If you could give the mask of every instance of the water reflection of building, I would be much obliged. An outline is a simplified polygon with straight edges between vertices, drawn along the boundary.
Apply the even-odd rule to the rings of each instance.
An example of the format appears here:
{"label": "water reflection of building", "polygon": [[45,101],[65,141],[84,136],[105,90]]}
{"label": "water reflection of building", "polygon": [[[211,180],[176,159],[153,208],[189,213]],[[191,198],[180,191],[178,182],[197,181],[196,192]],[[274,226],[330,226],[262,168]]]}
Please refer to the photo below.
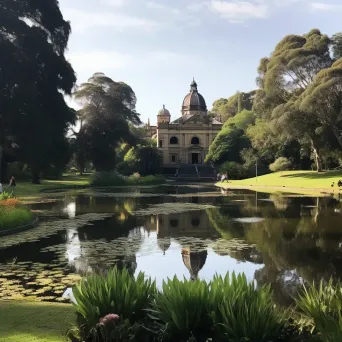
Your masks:
{"label": "water reflection of building", "polygon": [[212,238],[219,235],[212,225],[205,210],[179,214],[159,215],[155,219],[157,235],[157,242],[160,249],[165,253],[171,245],[171,238],[179,242],[183,247],[181,252],[184,265],[189,271],[191,280],[197,279],[198,274],[205,264],[207,256],[206,244],[203,240],[202,251],[193,251],[188,246],[184,246],[180,238],[187,236],[201,238]]}
{"label": "water reflection of building", "polygon": [[208,238],[219,237],[220,235],[214,228],[211,223],[206,212],[207,211],[194,211],[192,212],[184,213],[180,214],[158,215],[156,220],[157,230],[158,237],[165,238],[163,237],[170,236],[176,238],[179,236],[190,236],[204,238]]}
{"label": "water reflection of building", "polygon": [[182,259],[185,266],[189,271],[191,280],[196,280],[198,276],[199,271],[202,269],[206,261],[207,257],[207,250],[193,252],[190,248],[183,248],[181,254],[182,252]]}

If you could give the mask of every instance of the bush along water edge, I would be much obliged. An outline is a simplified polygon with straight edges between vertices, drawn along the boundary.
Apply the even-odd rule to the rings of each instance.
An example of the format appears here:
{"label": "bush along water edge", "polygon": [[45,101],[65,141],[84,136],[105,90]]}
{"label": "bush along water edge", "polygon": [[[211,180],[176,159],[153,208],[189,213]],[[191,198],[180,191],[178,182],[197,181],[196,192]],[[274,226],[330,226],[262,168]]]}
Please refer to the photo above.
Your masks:
{"label": "bush along water edge", "polygon": [[36,218],[34,214],[24,205],[20,201],[16,199],[11,195],[5,192],[0,195],[0,234],[9,234],[16,231],[16,230],[29,225],[34,222]]}
{"label": "bush along water edge", "polygon": [[91,181],[91,186],[97,187],[108,186],[113,186],[148,185],[156,185],[165,183],[165,178],[160,175],[150,175],[142,177],[140,174],[136,173],[128,177],[117,173],[118,172],[98,172],[93,175]]}
{"label": "bush along water edge", "polygon": [[254,282],[249,282],[244,274],[227,273],[224,277],[216,275],[210,283],[203,280],[180,280],[176,277],[164,281],[161,289],[157,290],[155,282],[141,273],[135,278],[127,269],[121,270],[115,267],[106,274],[91,274],[84,278],[73,290],[75,301],[74,305],[77,317],[77,325],[69,330],[68,336],[73,341],[97,341],[101,342],[122,341],[194,341],[202,342],[209,341],[249,342],[302,341],[309,341],[300,337],[300,329],[292,320],[293,313],[291,309],[285,309],[276,305],[273,300],[273,296],[270,286],[257,287]]}

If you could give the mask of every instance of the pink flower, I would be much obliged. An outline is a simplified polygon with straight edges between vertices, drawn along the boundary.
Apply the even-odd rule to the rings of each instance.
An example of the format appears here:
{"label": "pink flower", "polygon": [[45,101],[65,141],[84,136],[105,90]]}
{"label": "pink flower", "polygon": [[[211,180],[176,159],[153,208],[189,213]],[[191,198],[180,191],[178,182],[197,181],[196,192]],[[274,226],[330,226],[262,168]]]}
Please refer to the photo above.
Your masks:
{"label": "pink flower", "polygon": [[103,317],[100,319],[100,323],[101,325],[105,325],[109,323],[114,323],[120,319],[119,315],[115,314],[107,314],[107,315]]}

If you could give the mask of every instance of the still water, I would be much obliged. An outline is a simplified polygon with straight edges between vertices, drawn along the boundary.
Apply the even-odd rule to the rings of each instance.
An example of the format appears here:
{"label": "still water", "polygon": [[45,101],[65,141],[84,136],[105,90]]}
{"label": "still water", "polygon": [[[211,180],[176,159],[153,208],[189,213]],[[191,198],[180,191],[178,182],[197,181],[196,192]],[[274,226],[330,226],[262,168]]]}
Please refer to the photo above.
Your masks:
{"label": "still water", "polygon": [[0,238],[0,298],[16,298],[31,297],[39,300],[66,301],[72,285],[88,272],[103,272],[115,265],[127,267],[134,275],[142,272],[155,279],[159,288],[163,281],[174,276],[210,280],[215,273],[224,274],[228,272],[245,273],[248,278],[260,285],[270,282],[278,302],[285,305],[289,304],[301,284],[331,277],[340,278],[342,274],[342,206],[339,197],[305,197],[288,194],[280,195],[237,190],[225,192],[214,187],[193,184],[157,187],[118,189],[107,191],[91,191],[75,196],[66,194],[61,200],[30,205],[40,217],[40,225],[35,229],[15,235]]}

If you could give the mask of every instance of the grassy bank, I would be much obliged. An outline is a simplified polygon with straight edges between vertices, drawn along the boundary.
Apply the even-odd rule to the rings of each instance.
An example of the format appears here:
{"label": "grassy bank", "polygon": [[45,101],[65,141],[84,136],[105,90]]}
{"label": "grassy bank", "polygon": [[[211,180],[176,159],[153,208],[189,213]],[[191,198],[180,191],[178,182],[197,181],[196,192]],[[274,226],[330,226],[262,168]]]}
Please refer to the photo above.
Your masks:
{"label": "grassy bank", "polygon": [[[339,191],[337,184],[338,180],[342,178],[342,171],[331,171],[318,173],[309,171],[286,171],[282,172],[277,172],[255,178],[256,177],[242,180],[234,180],[227,183],[217,183],[217,185],[226,188],[240,188],[238,187],[261,189],[266,192],[282,191],[304,193],[317,192],[315,193],[324,192],[331,193]],[[335,187],[330,187],[334,181]]]}
{"label": "grassy bank", "polygon": [[0,201],[0,230],[6,230],[26,225],[33,221],[34,217],[31,211],[25,206],[21,205],[19,201],[14,199],[7,199],[9,200]]}
{"label": "grassy bank", "polygon": [[100,172],[93,175],[91,181],[91,185],[96,187],[109,186],[127,186],[152,185],[161,184],[165,182],[165,178],[163,176],[155,175],[150,175],[142,177],[138,173],[128,177],[123,176],[115,172]]}
{"label": "grassy bank", "polygon": [[61,179],[55,180],[41,180],[41,184],[33,184],[29,182],[24,182],[18,181],[15,191],[16,198],[27,200],[34,200],[45,196],[55,191],[78,190],[93,186],[93,187],[128,186],[150,185],[161,184],[165,182],[165,178],[162,176],[154,176],[152,175],[144,177],[140,177],[134,176],[126,177],[113,173],[96,173],[98,174],[74,175],[66,174]]}
{"label": "grassy bank", "polygon": [[36,197],[41,196],[43,191],[52,191],[58,189],[66,189],[64,190],[73,189],[78,189],[83,188],[89,186],[91,177],[90,173],[82,176],[65,174],[61,179],[55,180],[41,180],[41,184],[33,184],[30,182],[25,181],[25,182],[18,181],[15,191],[16,198],[29,197]]}
{"label": "grassy bank", "polygon": [[0,301],[0,342],[16,342],[20,341],[33,342],[60,342],[65,341],[66,328],[74,322],[74,311],[71,305],[50,303],[22,301]]}

